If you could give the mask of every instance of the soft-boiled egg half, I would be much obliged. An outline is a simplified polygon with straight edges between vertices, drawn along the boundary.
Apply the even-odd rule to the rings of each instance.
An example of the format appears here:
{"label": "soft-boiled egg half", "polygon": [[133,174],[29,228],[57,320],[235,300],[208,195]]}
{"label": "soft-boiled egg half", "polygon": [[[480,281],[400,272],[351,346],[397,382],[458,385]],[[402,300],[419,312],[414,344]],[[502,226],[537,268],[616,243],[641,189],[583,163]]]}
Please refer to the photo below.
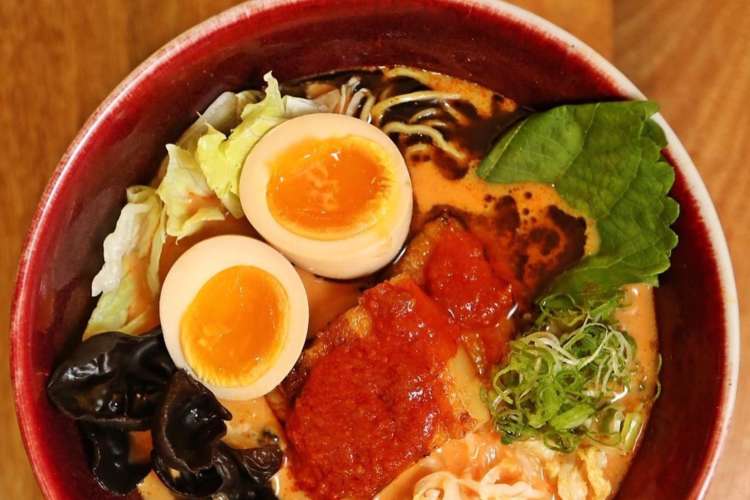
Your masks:
{"label": "soft-boiled egg half", "polygon": [[319,113],[294,118],[275,127],[258,142],[246,159],[240,179],[240,199],[247,218],[264,238],[296,264],[318,275],[339,279],[349,279],[369,274],[385,266],[398,254],[408,234],[412,211],[412,187],[405,161],[395,144],[381,130],[366,122],[346,115]]}
{"label": "soft-boiled egg half", "polygon": [[308,302],[302,281],[288,260],[272,247],[258,240],[242,236],[229,235],[214,237],[197,243],[178,258],[165,278],[160,297],[160,319],[166,346],[176,366],[185,369],[222,399],[249,399],[262,396],[279,384],[292,368],[303,348],[308,324]]}

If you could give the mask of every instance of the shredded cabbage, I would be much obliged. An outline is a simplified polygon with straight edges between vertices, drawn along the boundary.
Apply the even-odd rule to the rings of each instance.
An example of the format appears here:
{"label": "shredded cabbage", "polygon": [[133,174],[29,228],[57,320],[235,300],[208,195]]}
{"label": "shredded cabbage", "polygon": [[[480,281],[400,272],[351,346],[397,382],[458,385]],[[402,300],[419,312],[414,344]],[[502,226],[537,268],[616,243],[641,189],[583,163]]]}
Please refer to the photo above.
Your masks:
{"label": "shredded cabbage", "polygon": [[260,91],[244,91],[239,93],[226,92],[220,95],[186,131],[174,145],[167,145],[167,155],[158,177],[161,179],[157,192],[166,206],[167,218],[167,234],[179,239],[195,233],[207,222],[225,219],[221,202],[216,199],[203,174],[194,156],[200,138],[210,130],[229,131],[240,122],[242,112],[247,105],[259,101]]}
{"label": "shredded cabbage", "polygon": [[[215,99],[188,129],[182,135],[174,144],[193,153],[200,137],[207,132],[209,125],[223,132],[227,133],[240,122],[242,111],[247,104],[259,101],[263,96],[263,92],[256,90],[247,90],[239,93],[225,92]],[[163,179],[167,169],[168,157],[164,157],[156,177],[157,184]]]}
{"label": "shredded cabbage", "polygon": [[167,216],[166,225],[167,234],[179,239],[193,234],[199,230],[205,222],[225,219],[223,209],[208,185],[193,154],[177,145],[167,145],[168,163],[166,174],[156,192],[164,203]]}
{"label": "shredded cabbage", "polygon": [[236,94],[232,92],[224,92],[215,100],[211,104],[185,132],[176,144],[189,151],[194,151],[200,138],[207,132],[209,127],[222,131],[228,132],[240,122],[243,109],[249,104],[259,101],[259,97],[255,91],[244,91]]}
{"label": "shredded cabbage", "polygon": [[269,72],[263,77],[267,83],[265,98],[259,102],[248,104],[241,113],[241,123],[228,136],[210,125],[207,132],[197,141],[196,158],[208,184],[227,210],[236,218],[244,216],[239,199],[239,180],[244,161],[248,153],[263,135],[282,122],[293,117],[326,110],[322,106],[310,100],[289,96],[281,97],[278,83]]}
{"label": "shredded cabbage", "polygon": [[128,190],[128,202],[122,209],[116,224],[115,230],[106,237],[103,244],[104,263],[101,269],[93,279],[91,284],[92,296],[96,296],[114,290],[118,285],[123,275],[124,257],[135,249],[141,241],[145,226],[148,226],[152,218],[154,205],[152,197],[144,196],[145,190],[140,191],[137,187],[133,187]]}
{"label": "shredded cabbage", "polygon": [[277,81],[268,73],[264,78],[268,84],[265,96],[260,100],[260,91],[245,91],[236,94],[229,92],[220,95],[186,132],[176,145],[167,145],[168,159],[165,174],[157,190],[167,208],[167,234],[179,238],[198,232],[205,222],[225,219],[225,210],[237,218],[243,215],[238,194],[240,173],[245,158],[250,150],[267,131],[288,118],[324,110],[321,106],[310,100],[289,96],[281,97]]}
{"label": "shredded cabbage", "polygon": [[159,261],[165,237],[165,214],[161,203],[153,188],[142,186],[133,186],[127,189],[127,204],[122,210],[114,231],[105,240],[105,264],[92,284],[92,293],[102,293],[84,331],[84,338],[107,331],[118,331],[134,334],[143,333],[157,325],[156,299],[160,290],[159,271]]}

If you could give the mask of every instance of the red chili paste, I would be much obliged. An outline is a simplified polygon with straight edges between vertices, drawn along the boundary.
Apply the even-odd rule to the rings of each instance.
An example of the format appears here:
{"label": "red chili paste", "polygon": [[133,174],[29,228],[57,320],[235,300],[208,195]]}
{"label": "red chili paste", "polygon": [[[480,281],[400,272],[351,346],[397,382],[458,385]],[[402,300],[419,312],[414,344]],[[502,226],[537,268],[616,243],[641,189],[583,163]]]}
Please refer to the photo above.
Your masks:
{"label": "red chili paste", "polygon": [[[425,268],[426,286],[429,295],[439,304],[444,307],[462,331],[462,337],[465,342],[478,337],[482,351],[479,355],[483,366],[487,368],[501,361],[506,352],[508,342],[513,332],[513,325],[509,317],[514,301],[510,284],[496,276],[486,258],[481,242],[469,232],[447,228],[443,233],[433,249]],[[467,345],[469,352],[477,350]]]}
{"label": "red chili paste", "polygon": [[288,438],[292,446],[291,463],[296,481],[311,497],[319,499],[370,498],[391,481],[404,469],[430,452],[432,441],[437,432],[455,429],[457,424],[440,378],[447,362],[456,352],[458,334],[445,313],[412,280],[397,284],[383,283],[365,292],[361,302],[372,318],[372,331],[370,335],[336,347],[314,365],[287,423]]}

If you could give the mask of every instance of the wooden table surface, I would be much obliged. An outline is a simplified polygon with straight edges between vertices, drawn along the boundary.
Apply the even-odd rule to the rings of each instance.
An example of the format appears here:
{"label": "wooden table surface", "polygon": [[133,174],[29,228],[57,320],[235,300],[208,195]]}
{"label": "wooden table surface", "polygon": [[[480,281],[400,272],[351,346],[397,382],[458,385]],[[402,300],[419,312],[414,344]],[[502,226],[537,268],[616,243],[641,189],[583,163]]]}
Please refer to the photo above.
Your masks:
{"label": "wooden table surface", "polygon": [[[237,2],[232,0],[27,0],[0,0],[0,235],[0,325],[7,325],[15,268],[25,231],[50,172],[85,119],[108,93],[137,64],[172,37],[201,20]],[[750,261],[743,253],[750,243],[750,211],[744,208],[750,193],[750,113],[746,112],[750,98],[750,1],[741,0],[521,0],[515,2],[556,22],[596,48],[625,72],[649,97],[661,103],[663,114],[680,136],[695,161],[718,208],[734,259],[744,330],[750,329],[750,296],[744,293],[750,286]],[[750,498],[750,482],[745,476],[750,457],[750,365],[743,366],[733,429],[708,496],[709,500]],[[7,363],[2,360],[0,370],[0,499],[33,499],[41,496],[26,460],[15,422]],[[7,341],[0,341],[0,359],[7,359]],[[743,344],[743,353],[750,356],[750,343]]]}

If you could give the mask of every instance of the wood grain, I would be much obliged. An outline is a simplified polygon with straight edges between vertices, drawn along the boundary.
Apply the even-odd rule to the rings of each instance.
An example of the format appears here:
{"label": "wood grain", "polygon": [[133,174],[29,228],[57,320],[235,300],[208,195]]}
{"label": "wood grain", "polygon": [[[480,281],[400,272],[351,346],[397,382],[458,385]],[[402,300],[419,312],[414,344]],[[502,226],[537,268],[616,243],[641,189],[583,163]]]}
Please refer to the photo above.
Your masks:
{"label": "wood grain", "polygon": [[573,34],[588,44],[610,60],[614,50],[613,21],[614,1],[610,0],[512,0],[508,3],[515,4],[541,16]]}
{"label": "wood grain", "polygon": [[[0,189],[0,234],[4,235],[0,253],[0,305],[10,301],[16,264],[26,229],[49,174],[84,120],[107,94],[137,64],[176,34],[238,1],[234,0],[100,0],[54,0],[28,1],[0,0]],[[710,0],[520,0],[516,2],[571,31],[622,67],[645,92],[662,103],[666,117],[678,131],[702,171],[724,221],[735,254],[750,241],[749,219],[742,209],[745,195],[750,194],[750,175],[741,162],[747,150],[741,139],[748,134],[748,115],[741,112],[741,106],[750,100],[750,25],[750,5],[743,0],[727,0],[717,12],[709,8]],[[4,448],[0,458],[0,498],[33,499],[41,497],[29,467],[16,429],[7,363],[0,363],[0,434]],[[739,417],[734,439],[722,464],[711,498],[743,498],[740,467],[750,459],[750,441],[738,439],[750,430],[750,398],[741,399],[738,405]],[[750,262],[736,262],[740,289],[750,286]],[[8,325],[8,305],[0,307],[0,324]],[[7,359],[7,341],[0,342],[0,359]],[[743,296],[743,312],[750,306]]]}
{"label": "wood grain", "polygon": [[[698,167],[718,210],[729,244],[739,291],[741,326],[744,333],[750,330],[750,260],[743,253],[750,243],[750,213],[747,202],[750,191],[750,170],[748,166],[750,127],[750,115],[745,111],[750,100],[750,2],[743,0],[715,2],[700,0],[627,0],[615,3],[615,63],[651,98],[659,102],[666,120],[673,126]],[[750,364],[745,363],[741,369],[734,423],[714,480],[709,491],[708,499],[750,499],[750,484],[747,479],[747,466],[750,461]],[[750,343],[744,341],[741,358],[750,360]]]}

